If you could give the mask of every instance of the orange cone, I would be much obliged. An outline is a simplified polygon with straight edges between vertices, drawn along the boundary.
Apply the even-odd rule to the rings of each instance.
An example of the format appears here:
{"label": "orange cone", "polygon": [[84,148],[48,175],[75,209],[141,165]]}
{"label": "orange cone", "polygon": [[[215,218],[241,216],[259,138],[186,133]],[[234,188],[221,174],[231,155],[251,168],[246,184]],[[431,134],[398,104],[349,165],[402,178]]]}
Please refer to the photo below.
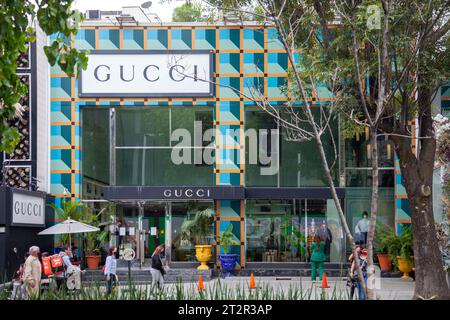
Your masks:
{"label": "orange cone", "polygon": [[200,292],[204,290],[205,288],[203,281],[202,275],[199,276],[198,285],[198,291]]}
{"label": "orange cone", "polygon": [[256,289],[256,286],[254,277],[253,273],[251,273],[249,287],[249,289]]}
{"label": "orange cone", "polygon": [[322,276],[322,286],[320,287],[325,288],[329,288],[327,280],[326,273],[324,272]]}

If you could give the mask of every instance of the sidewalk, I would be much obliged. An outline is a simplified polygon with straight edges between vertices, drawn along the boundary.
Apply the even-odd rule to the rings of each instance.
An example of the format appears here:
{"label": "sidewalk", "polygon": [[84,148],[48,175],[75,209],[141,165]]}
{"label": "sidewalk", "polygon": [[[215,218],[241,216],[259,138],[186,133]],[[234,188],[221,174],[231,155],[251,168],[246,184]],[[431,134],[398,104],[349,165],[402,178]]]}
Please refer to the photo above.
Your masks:
{"label": "sidewalk", "polygon": [[[267,286],[276,291],[281,289],[286,293],[291,288],[302,288],[303,291],[312,293],[311,299],[319,299],[322,292],[321,281],[312,282],[309,277],[255,277],[255,281],[257,286],[262,288]],[[413,296],[415,282],[411,280],[399,278],[381,278],[379,289],[376,290],[377,299],[382,300],[411,300]],[[329,288],[325,289],[327,296],[335,296],[339,299],[348,299],[349,289],[346,285],[346,281],[339,277],[329,277],[328,282]],[[205,289],[213,288],[216,282],[221,280],[221,283],[229,288],[236,288],[237,286],[243,288],[248,288],[249,277],[232,277],[224,279],[214,279],[205,283]],[[191,287],[194,283],[184,283],[185,288]],[[169,287],[176,284],[165,284]]]}
{"label": "sidewalk", "polygon": [[[381,278],[380,288],[376,290],[377,299],[386,300],[410,300],[413,296],[415,282],[409,279],[395,278]],[[321,283],[318,278],[314,285],[309,277],[302,277],[292,278],[289,280],[284,280],[285,278],[279,277],[278,280],[274,277],[255,277],[256,284],[259,285],[267,284],[273,287],[274,289],[281,288],[286,291],[291,286],[295,285],[299,286],[301,285],[303,289],[307,290],[313,288],[321,289]],[[346,280],[340,277],[327,277],[329,288],[325,289],[325,290],[330,292],[335,290],[345,294],[349,289],[346,285]],[[249,277],[236,277],[233,278],[221,279],[228,284],[249,283]]]}

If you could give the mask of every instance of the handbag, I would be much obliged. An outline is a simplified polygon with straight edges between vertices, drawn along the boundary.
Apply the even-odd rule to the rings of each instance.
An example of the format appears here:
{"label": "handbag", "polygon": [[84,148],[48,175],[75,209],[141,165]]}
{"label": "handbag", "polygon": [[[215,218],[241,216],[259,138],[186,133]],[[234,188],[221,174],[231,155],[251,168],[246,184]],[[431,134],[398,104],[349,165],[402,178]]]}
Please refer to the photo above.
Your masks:
{"label": "handbag", "polygon": [[161,263],[165,274],[166,273],[169,271],[170,271],[170,267],[162,261],[161,257],[160,259]]}

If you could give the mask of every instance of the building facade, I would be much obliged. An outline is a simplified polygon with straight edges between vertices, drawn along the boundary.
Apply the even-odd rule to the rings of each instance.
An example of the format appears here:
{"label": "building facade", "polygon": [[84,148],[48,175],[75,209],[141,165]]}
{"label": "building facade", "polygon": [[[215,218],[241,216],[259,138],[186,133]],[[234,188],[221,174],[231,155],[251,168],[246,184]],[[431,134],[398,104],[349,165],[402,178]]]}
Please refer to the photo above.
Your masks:
{"label": "building facade", "polygon": [[[288,59],[273,27],[252,23],[232,25],[199,23],[180,23],[157,24],[141,22],[131,25],[121,25],[109,19],[86,19],[76,36],[67,40],[73,47],[90,51],[89,67],[79,79],[67,77],[58,67],[51,67],[51,139],[50,186],[57,205],[63,200],[107,201],[114,204],[117,219],[125,225],[125,242],[139,250],[139,258],[149,257],[157,244],[164,243],[170,248],[172,263],[195,261],[194,245],[180,238],[181,224],[196,210],[209,207],[215,211],[215,222],[210,234],[216,253],[223,252],[219,235],[231,225],[239,243],[231,246],[231,252],[240,255],[239,266],[270,262],[299,263],[308,262],[308,248],[313,236],[323,225],[331,235],[329,262],[340,263],[346,261],[347,244],[340,225],[338,214],[325,180],[316,146],[312,141],[300,142],[288,140],[277,122],[255,104],[254,88],[273,105],[282,108],[289,96]],[[332,171],[350,228],[354,228],[364,211],[370,212],[371,171],[367,151],[370,147],[367,133],[345,141],[339,129],[339,119],[333,118],[330,132],[324,139],[327,156],[333,165]],[[391,142],[382,137],[380,141],[380,191],[379,220],[393,228],[396,221],[394,150]],[[312,90],[311,107],[316,114],[325,109],[332,98],[325,85],[318,85]],[[186,145],[175,134],[177,128],[194,137],[198,131],[212,130],[214,138]],[[170,74],[170,69],[178,63],[183,70],[200,65],[191,76],[180,71]],[[252,152],[262,141],[266,147],[253,163],[249,158]],[[188,161],[176,165],[172,158],[181,153]],[[276,138],[270,137],[267,131],[278,129],[282,133]],[[210,164],[201,156],[208,153],[217,160]],[[259,133],[254,140],[246,134],[250,128]],[[205,77],[200,85],[195,79],[200,73]],[[275,167],[271,174],[262,173]]]}

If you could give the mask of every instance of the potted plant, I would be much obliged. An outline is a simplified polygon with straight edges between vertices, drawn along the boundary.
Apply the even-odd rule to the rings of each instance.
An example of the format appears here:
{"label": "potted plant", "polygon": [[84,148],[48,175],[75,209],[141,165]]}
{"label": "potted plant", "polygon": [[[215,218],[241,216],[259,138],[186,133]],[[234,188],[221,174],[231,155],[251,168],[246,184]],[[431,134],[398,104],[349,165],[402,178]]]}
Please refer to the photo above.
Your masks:
{"label": "potted plant", "polygon": [[375,248],[377,256],[381,271],[389,271],[392,269],[392,265],[391,258],[388,252],[388,245],[387,240],[391,238],[389,238],[390,232],[386,227],[380,225],[377,226],[375,243],[376,243]]}
{"label": "potted plant", "polygon": [[230,245],[235,245],[239,244],[239,239],[232,233],[233,227],[231,223],[227,228],[222,234],[220,238],[220,244],[222,245],[224,253],[219,255],[221,267],[224,272],[224,276],[226,277],[230,276],[236,265],[239,255],[237,254],[229,254],[228,251]]}
{"label": "potted plant", "polygon": [[393,230],[385,232],[382,237],[382,241],[383,245],[387,248],[387,251],[390,256],[395,267],[403,273],[402,278],[409,279],[410,277],[408,273],[412,271],[413,265],[413,243],[412,232],[411,228],[404,228],[403,232],[399,235],[395,234]]}
{"label": "potted plant", "polygon": [[397,256],[398,266],[399,270],[404,273],[402,277],[406,279],[411,278],[409,274],[413,269],[414,265],[413,260],[413,237],[412,228],[405,228],[399,237],[401,246],[400,247],[400,251]]}
{"label": "potted plant", "polygon": [[181,238],[192,241],[197,245],[195,245],[196,251],[196,259],[200,262],[200,266],[196,269],[201,270],[209,270],[207,263],[212,257],[212,246],[210,243],[210,236],[214,219],[214,215],[213,211],[209,208],[202,210],[197,210],[193,218],[194,219],[188,219],[184,221],[181,227]]}
{"label": "potted plant", "polygon": [[[87,233],[84,237],[85,253],[86,262],[89,270],[95,270],[99,268],[101,257],[101,247],[102,243],[107,242],[109,237],[109,233],[106,229],[101,231]],[[82,219],[82,222],[97,227],[100,225],[100,221],[99,216],[91,212]]]}

